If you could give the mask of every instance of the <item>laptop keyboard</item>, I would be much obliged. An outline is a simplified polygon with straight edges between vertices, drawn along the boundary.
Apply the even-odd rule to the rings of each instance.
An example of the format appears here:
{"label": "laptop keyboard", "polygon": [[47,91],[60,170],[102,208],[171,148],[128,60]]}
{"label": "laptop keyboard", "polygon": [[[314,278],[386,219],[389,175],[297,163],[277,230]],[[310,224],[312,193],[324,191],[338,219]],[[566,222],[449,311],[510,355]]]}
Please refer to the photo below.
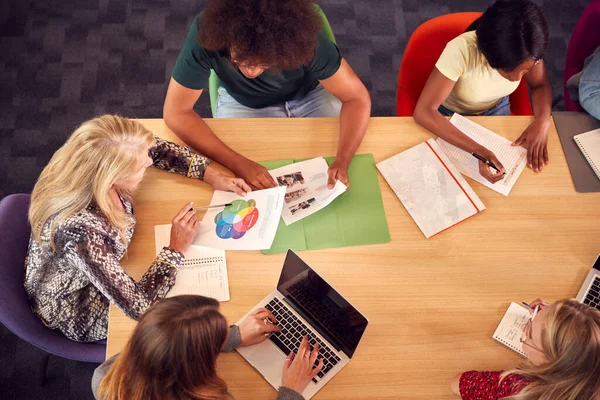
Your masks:
{"label": "laptop keyboard", "polygon": [[322,358],[324,364],[322,370],[312,379],[314,383],[318,383],[340,360],[333,350],[312,332],[310,328],[294,315],[284,303],[275,297],[265,307],[276,317],[278,324],[282,329],[280,332],[274,333],[270,336],[270,340],[283,351],[286,356],[292,351],[297,354],[303,336],[307,336],[311,347],[319,343],[319,358]]}
{"label": "laptop keyboard", "polygon": [[593,281],[591,286],[583,302],[583,303],[591,306],[592,307],[600,309],[600,277],[596,276]]}

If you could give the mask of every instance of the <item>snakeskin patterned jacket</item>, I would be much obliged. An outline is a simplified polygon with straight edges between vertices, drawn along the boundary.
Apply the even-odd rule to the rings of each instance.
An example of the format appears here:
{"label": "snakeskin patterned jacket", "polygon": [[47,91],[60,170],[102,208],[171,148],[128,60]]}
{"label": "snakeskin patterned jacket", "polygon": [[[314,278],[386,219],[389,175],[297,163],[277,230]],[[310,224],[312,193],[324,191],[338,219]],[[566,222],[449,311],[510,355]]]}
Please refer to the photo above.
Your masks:
{"label": "snakeskin patterned jacket", "polygon": [[[34,312],[47,327],[57,329],[72,340],[88,342],[106,339],[107,335],[109,302],[112,302],[130,318],[137,319],[155,301],[165,296],[175,282],[177,270],[184,260],[183,254],[165,246],[138,283],[125,273],[120,263],[133,236],[135,221],[132,204],[122,198],[126,211],[130,216],[130,225],[126,232],[126,244],[118,232],[108,221],[94,203],[89,204],[85,209],[72,216],[56,227],[54,237],[56,252],[51,251],[49,230],[53,217],[47,221],[42,231],[40,244],[31,237],[25,266],[26,270],[24,285]],[[149,151],[154,167],[198,179],[203,179],[210,160],[194,153],[186,148],[156,137],[157,142]]]}

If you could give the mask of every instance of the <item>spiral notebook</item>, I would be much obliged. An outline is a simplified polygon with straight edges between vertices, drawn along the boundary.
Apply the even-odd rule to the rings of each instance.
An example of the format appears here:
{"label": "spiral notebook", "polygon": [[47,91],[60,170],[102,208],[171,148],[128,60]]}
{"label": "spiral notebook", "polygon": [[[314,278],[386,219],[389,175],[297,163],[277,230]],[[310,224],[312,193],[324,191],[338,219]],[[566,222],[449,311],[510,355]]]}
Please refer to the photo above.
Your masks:
{"label": "spiral notebook", "polygon": [[577,145],[578,145],[584,156],[599,179],[600,179],[600,129],[596,129],[585,133],[574,136],[573,138]]}
{"label": "spiral notebook", "polygon": [[517,303],[512,302],[492,337],[494,339],[520,355],[527,358],[526,354],[523,350],[523,345],[521,342],[524,328],[530,317],[530,311]]}
{"label": "spiral notebook", "polygon": [[[230,297],[226,263],[225,254],[225,250],[192,245],[184,254],[186,259],[178,271],[175,284],[168,293],[166,297],[171,297],[184,294],[191,294],[200,295],[213,298],[221,302],[229,301]],[[155,237],[156,255],[160,252],[164,246],[169,245],[171,225],[157,225],[155,228]]]}

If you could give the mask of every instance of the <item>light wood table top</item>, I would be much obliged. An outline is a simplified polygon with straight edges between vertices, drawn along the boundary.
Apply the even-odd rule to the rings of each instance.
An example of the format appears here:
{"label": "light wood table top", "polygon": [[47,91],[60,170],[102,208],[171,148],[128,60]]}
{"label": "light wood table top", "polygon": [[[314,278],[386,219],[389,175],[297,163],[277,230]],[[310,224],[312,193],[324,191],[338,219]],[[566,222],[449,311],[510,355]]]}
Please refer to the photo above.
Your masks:
{"label": "light wood table top", "polygon": [[[380,174],[379,179],[392,240],[387,244],[302,252],[301,256],[370,319],[370,324],[351,362],[317,394],[316,399],[453,399],[449,386],[450,379],[459,372],[472,369],[487,370],[513,367],[522,359],[490,338],[511,301],[531,301],[539,296],[549,301],[575,296],[600,248],[598,241],[600,234],[600,194],[580,194],[575,191],[553,123],[549,133],[550,165],[539,175],[526,168],[507,198],[467,178],[487,208],[483,213],[431,239],[426,239]],[[207,120],[208,125],[233,149],[256,161],[335,155],[338,137],[337,119],[295,119]],[[122,266],[135,280],[139,279],[154,259],[154,225],[168,223],[184,203],[209,204],[213,189],[207,184],[157,170],[149,170],[136,196],[134,205],[138,222],[133,240]],[[221,303],[221,310],[232,324],[276,286],[285,254],[266,256],[258,251],[227,251],[231,302]],[[372,118],[365,138],[357,153],[374,153],[376,163],[433,137],[410,118]],[[276,392],[238,353],[220,355],[217,369],[236,399],[275,399]],[[136,323],[111,305],[107,357],[122,351]],[[514,141],[531,121],[531,117],[477,117],[474,121]],[[160,137],[181,143],[160,120],[139,120]]]}

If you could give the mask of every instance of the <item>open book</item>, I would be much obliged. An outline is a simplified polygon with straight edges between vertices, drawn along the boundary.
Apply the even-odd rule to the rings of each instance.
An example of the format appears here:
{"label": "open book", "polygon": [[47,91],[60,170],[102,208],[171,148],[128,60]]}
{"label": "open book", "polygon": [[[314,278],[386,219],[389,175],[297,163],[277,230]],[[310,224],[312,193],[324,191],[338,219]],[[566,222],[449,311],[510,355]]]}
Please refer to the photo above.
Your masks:
{"label": "open book", "polygon": [[[171,297],[184,294],[191,294],[200,295],[213,298],[221,302],[230,300],[229,288],[226,263],[224,250],[192,245],[184,254],[186,259],[178,271],[175,284],[168,293],[166,297]],[[163,247],[169,245],[171,225],[159,225],[155,226],[155,245],[157,254],[161,251]]]}
{"label": "open book", "polygon": [[450,120],[453,125],[476,142],[493,152],[505,168],[506,174],[503,179],[493,184],[486,179],[480,174],[478,160],[469,153],[439,138],[437,142],[442,150],[452,161],[461,173],[490,188],[504,195],[508,195],[527,163],[527,150],[519,146],[512,146],[512,142],[503,137],[456,113],[455,113]]}
{"label": "open book", "polygon": [[379,163],[377,167],[423,233],[427,239],[485,210],[485,206],[449,159],[442,151],[434,139],[429,140]]}
{"label": "open book", "polygon": [[516,303],[512,302],[492,337],[497,341],[503,344],[510,349],[524,357],[527,358],[527,354],[523,350],[523,345],[521,342],[524,328],[531,316],[529,310]]}

